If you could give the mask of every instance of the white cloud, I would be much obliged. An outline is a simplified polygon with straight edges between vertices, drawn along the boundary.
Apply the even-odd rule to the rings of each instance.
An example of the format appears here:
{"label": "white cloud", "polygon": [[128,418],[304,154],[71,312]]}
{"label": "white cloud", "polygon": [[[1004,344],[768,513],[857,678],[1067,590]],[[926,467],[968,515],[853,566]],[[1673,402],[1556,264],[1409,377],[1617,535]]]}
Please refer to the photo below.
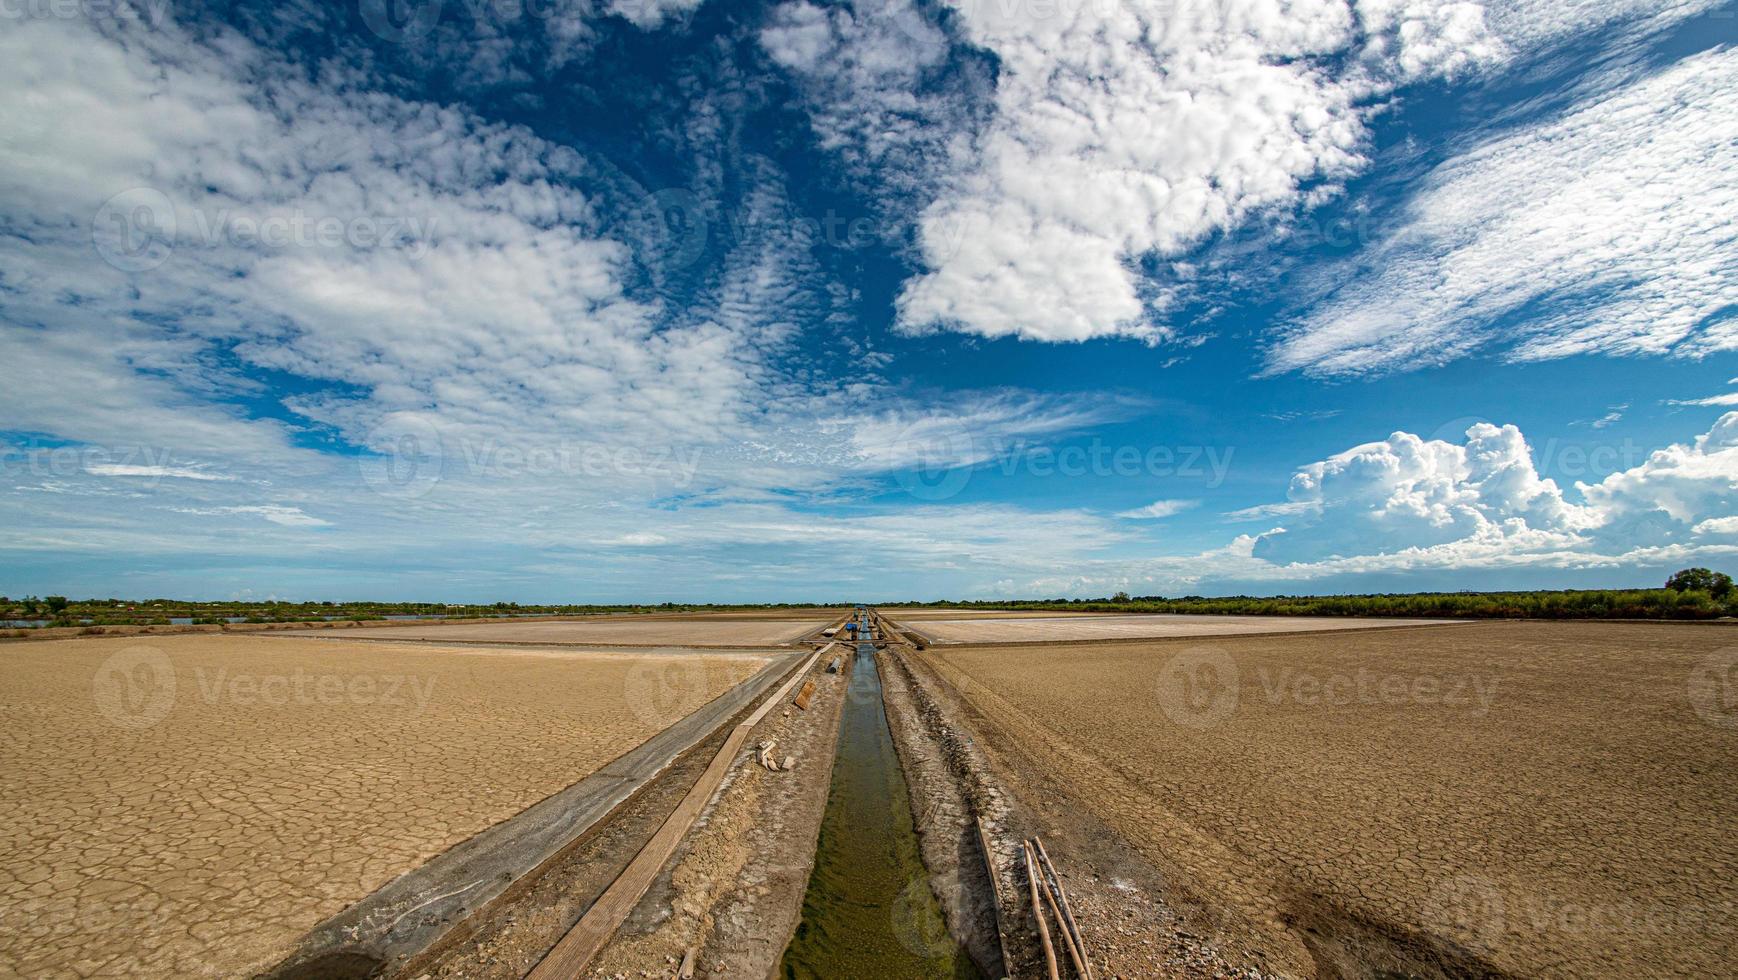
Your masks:
{"label": "white cloud", "polygon": [[1659,449],[1640,465],[1613,473],[1596,484],[1575,484],[1576,503],[1552,480],[1539,477],[1522,434],[1514,427],[1479,423],[1469,428],[1464,445],[1399,433],[1299,469],[1287,494],[1300,509],[1300,518],[1254,539],[1251,557],[1304,574],[1394,568],[1620,563],[1648,550],[1676,544],[1690,550],[1714,544],[1700,539],[1725,531],[1738,502],[1738,413],[1729,413],[1695,441]]}
{"label": "white cloud", "polygon": [[[1130,4],[956,4],[968,40],[999,58],[994,120],[920,223],[920,246],[928,272],[908,282],[899,299],[900,324],[907,330],[951,329],[987,336],[1066,342],[1119,334],[1151,341],[1170,335],[1148,312],[1164,308],[1166,297],[1131,266],[1144,255],[1177,256],[1259,210],[1318,200],[1362,165],[1368,105],[1402,78],[1454,71],[1497,54],[1476,4],[1305,1],[1279,5],[1225,0],[1148,8]],[[1343,59],[1338,74],[1324,65]]]}
{"label": "white cloud", "polygon": [[230,481],[236,479],[232,476],[186,467],[109,463],[96,463],[86,468],[87,472],[99,476],[159,478],[164,477],[202,481]]}
{"label": "white cloud", "polygon": [[1298,470],[1287,493],[1291,503],[1303,506],[1304,518],[1257,539],[1253,556],[1278,563],[1316,560],[1324,557],[1431,547],[1464,540],[1490,540],[1541,533],[1568,536],[1591,521],[1582,509],[1566,502],[1555,482],[1538,476],[1518,428],[1480,423],[1468,429],[1464,446],[1397,432],[1384,441],[1359,446]]}
{"label": "white cloud", "polygon": [[330,526],[331,522],[309,515],[295,507],[279,505],[258,505],[256,506],[239,506],[222,509],[226,513],[257,515],[272,523],[290,527],[319,527]]}
{"label": "white cloud", "polygon": [[1181,499],[1157,500],[1149,505],[1117,513],[1115,516],[1125,519],[1140,520],[1153,520],[1167,518],[1200,505],[1200,500]]}
{"label": "white cloud", "polygon": [[[0,217],[14,233],[0,237],[0,275],[10,287],[0,326],[0,354],[17,375],[0,393],[8,427],[96,444],[138,443],[280,466],[331,470],[318,453],[293,448],[294,423],[246,420],[220,405],[223,396],[260,393],[247,374],[261,367],[307,378],[316,390],[283,401],[308,426],[330,426],[351,443],[378,447],[370,432],[386,418],[420,418],[437,425],[451,452],[486,442],[652,447],[723,446],[762,427],[772,406],[806,412],[775,362],[796,331],[803,289],[812,276],[777,193],[777,175],[758,175],[750,209],[765,232],[726,253],[698,295],[675,310],[627,293],[640,269],[626,244],[600,233],[599,205],[573,187],[589,166],[571,150],[458,110],[367,91],[340,72],[317,83],[245,39],[216,30],[197,40],[170,21],[150,28],[114,21],[21,20],[0,37],[0,82],[32,96],[0,107]],[[156,228],[172,248],[143,262],[111,248],[136,244]],[[122,191],[126,208],[104,207]]]}
{"label": "white cloud", "polygon": [[1699,535],[1738,535],[1738,516],[1729,516],[1725,517],[1713,518],[1699,522],[1694,529],[1695,533]]}
{"label": "white cloud", "polygon": [[1738,392],[1732,392],[1695,399],[1683,400],[1671,400],[1669,404],[1688,406],[1729,406],[1738,405]]}
{"label": "white cloud", "polygon": [[948,35],[928,20],[912,0],[849,0],[843,4],[823,6],[803,0],[792,0],[772,8],[758,39],[772,61],[790,73],[810,114],[810,125],[820,146],[838,155],[855,187],[868,190],[886,212],[882,237],[892,240],[905,233],[910,214],[933,194],[936,183],[966,151],[990,85],[988,71],[971,59],[951,59]]}
{"label": "white cloud", "polygon": [[689,13],[701,6],[704,0],[609,0],[605,8],[608,12],[621,16],[642,29],[651,29],[662,25],[666,20],[679,15]]}
{"label": "white cloud", "polygon": [[1738,233],[1728,216],[1738,212],[1738,51],[1726,47],[1699,54],[1547,122],[1523,128],[1448,161],[1429,177],[1399,229],[1348,265],[1328,268],[1317,274],[1325,289],[1347,283],[1285,333],[1270,352],[1270,368],[1324,375],[1353,375],[1439,364],[1489,345],[1506,344],[1513,359],[1540,360],[1586,353],[1697,356],[1738,348],[1738,320],[1721,315],[1738,301]]}
{"label": "white cloud", "polygon": [[1534,49],[1590,35],[1617,26],[1632,36],[1644,36],[1663,29],[1690,17],[1718,8],[1725,0],[1509,0],[1488,5],[1488,17],[1497,34],[1518,48]]}
{"label": "white cloud", "polygon": [[1353,581],[1372,575],[1446,575],[1451,588],[1487,588],[1491,574],[1513,569],[1549,569],[1565,572],[1654,568],[1738,558],[1738,440],[1738,412],[1728,413],[1694,442],[1663,447],[1638,466],[1612,474],[1597,484],[1574,486],[1582,502],[1570,501],[1553,481],[1538,477],[1521,434],[1513,426],[1473,425],[1462,443],[1425,439],[1402,432],[1298,469],[1287,503],[1247,509],[1227,517],[1281,516],[1286,525],[1258,534],[1239,535],[1224,546],[1195,554],[1132,559],[1091,556],[1033,576],[1000,579],[992,595],[1103,595],[1119,589],[1148,594],[1268,586],[1297,587],[1325,580]]}
{"label": "white cloud", "polygon": [[1257,505],[1228,512],[1222,515],[1226,520],[1235,522],[1261,520],[1270,520],[1277,517],[1285,517],[1315,512],[1320,509],[1319,501],[1301,500]]}

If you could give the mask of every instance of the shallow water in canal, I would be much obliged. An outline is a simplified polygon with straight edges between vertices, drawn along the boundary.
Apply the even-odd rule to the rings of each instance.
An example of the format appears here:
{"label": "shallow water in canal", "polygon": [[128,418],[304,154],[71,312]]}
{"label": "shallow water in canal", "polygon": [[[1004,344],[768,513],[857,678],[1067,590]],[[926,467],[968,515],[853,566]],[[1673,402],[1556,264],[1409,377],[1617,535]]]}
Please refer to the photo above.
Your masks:
{"label": "shallow water in canal", "polygon": [[920,856],[906,785],[886,718],[872,644],[864,643],[853,663],[828,802],[820,834],[815,867],[805,896],[803,919],[782,961],[782,977],[871,980],[914,978],[941,980],[980,980],[981,974],[948,932]]}

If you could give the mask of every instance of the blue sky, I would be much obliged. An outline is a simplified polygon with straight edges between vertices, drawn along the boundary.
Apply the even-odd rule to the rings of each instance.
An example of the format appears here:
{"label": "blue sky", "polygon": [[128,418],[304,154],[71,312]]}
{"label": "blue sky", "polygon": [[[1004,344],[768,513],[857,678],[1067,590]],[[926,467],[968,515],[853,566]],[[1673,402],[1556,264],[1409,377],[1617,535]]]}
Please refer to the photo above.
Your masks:
{"label": "blue sky", "polygon": [[804,600],[1622,586],[1652,584],[1683,564],[1738,565],[1738,5],[1716,3],[1128,0],[426,0],[207,4],[15,4],[0,27],[0,274],[0,594],[537,601]]}

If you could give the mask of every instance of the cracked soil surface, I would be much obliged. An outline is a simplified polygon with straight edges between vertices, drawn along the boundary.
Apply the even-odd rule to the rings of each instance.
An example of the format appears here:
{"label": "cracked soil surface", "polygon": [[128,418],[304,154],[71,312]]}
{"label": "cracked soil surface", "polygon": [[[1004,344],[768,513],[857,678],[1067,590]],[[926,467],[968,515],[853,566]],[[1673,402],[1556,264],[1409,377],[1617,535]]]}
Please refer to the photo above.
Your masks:
{"label": "cracked soil surface", "polygon": [[1172,881],[1224,915],[1219,934],[1286,975],[1347,975],[1394,970],[1412,974],[1571,977],[1724,975],[1738,954],[1738,700],[1733,695],[1738,631],[1723,625],[1518,622],[1406,630],[1134,645],[934,648],[924,654],[972,704],[1036,751],[1071,798],[1056,805],[1083,805],[1147,855]]}
{"label": "cracked soil surface", "polygon": [[204,635],[45,641],[0,648],[0,885],[0,977],[238,976],[270,967],[310,927],[433,856],[585,776],[760,669],[766,658],[745,654],[421,646],[245,635]]}

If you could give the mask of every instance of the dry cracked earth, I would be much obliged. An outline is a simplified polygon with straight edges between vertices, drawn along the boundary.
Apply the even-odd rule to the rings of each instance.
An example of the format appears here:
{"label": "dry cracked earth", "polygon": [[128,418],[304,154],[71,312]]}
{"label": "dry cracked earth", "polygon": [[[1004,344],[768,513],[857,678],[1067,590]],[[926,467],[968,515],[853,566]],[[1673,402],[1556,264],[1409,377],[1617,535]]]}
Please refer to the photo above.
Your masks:
{"label": "dry cracked earth", "polygon": [[1476,972],[1552,977],[1728,976],[1738,951],[1738,631],[1728,626],[1527,622],[1347,634],[1125,645],[932,649],[925,655],[1004,729],[1035,747],[1072,795],[1210,905],[1230,911],[1228,928],[1283,973],[1342,973],[1350,963],[1398,966],[1428,960]]}
{"label": "dry cracked earth", "polygon": [[405,871],[591,772],[753,673],[766,661],[757,655],[476,648],[209,634],[36,642],[0,647],[0,773],[0,977],[242,976],[275,963],[307,929]]}

